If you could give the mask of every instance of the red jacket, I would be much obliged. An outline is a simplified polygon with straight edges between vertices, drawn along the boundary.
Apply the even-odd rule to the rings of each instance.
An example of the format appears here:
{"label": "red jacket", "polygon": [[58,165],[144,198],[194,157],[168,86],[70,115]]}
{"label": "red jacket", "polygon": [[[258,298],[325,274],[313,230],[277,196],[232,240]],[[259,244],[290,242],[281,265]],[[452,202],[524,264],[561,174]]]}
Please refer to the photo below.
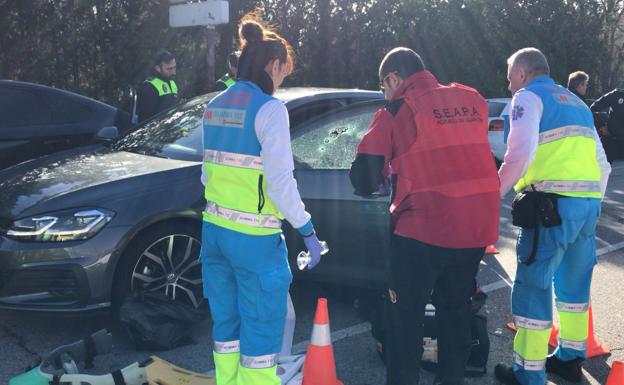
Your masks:
{"label": "red jacket", "polygon": [[[396,179],[391,207],[392,216],[395,234],[437,246],[451,248],[464,248],[483,247],[496,241],[498,237],[499,203],[499,183],[495,163],[488,144],[487,131],[488,105],[476,90],[456,83],[445,86],[439,84],[434,76],[427,71],[421,71],[405,79],[385,109],[377,112],[368,130],[358,147],[358,155],[352,169],[352,181],[359,168],[380,165],[383,155],[383,170],[366,170],[378,174],[377,182],[388,173],[388,163]],[[357,161],[365,156],[376,157],[380,162]]]}

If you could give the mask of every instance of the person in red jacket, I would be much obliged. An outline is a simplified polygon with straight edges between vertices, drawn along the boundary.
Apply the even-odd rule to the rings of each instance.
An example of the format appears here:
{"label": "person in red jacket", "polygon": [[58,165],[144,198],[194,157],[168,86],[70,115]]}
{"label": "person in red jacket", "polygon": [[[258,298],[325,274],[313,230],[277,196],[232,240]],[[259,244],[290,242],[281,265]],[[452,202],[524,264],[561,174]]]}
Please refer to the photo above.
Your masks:
{"label": "person in red jacket", "polygon": [[377,112],[357,149],[357,154],[350,171],[351,183],[360,194],[372,194],[389,179],[392,184],[391,216],[392,252],[388,257],[388,336],[383,348],[387,350],[387,385],[418,384],[422,352],[424,308],[431,297],[435,307],[438,326],[438,383],[446,385],[461,384],[471,342],[470,313],[470,297],[475,291],[475,278],[486,246],[495,242],[498,237],[499,203],[499,182],[487,135],[488,109],[486,101],[475,89],[456,83],[442,85],[425,67],[419,55],[411,49],[399,47],[389,52],[380,64],[379,79],[388,104]]}

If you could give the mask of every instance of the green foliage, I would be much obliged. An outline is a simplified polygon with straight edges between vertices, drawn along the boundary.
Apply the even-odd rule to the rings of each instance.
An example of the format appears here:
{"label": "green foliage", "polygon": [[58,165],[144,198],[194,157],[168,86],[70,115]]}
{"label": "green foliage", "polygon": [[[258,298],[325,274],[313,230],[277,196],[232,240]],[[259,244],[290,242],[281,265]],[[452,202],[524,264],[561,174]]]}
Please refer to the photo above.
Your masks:
{"label": "green foliage", "polygon": [[30,81],[67,89],[115,104],[122,104],[129,85],[137,85],[149,74],[153,57],[158,50],[167,49],[176,54],[178,65],[178,81],[185,96],[199,95],[212,89],[215,70],[217,79],[225,70],[225,56],[237,46],[237,22],[243,14],[257,6],[263,7],[264,15],[293,46],[297,55],[297,68],[285,85],[376,88],[378,84],[377,67],[384,54],[395,46],[408,46],[421,54],[428,68],[444,82],[458,81],[473,86],[489,97],[506,96],[506,59],[518,48],[532,46],[542,49],[549,59],[553,77],[565,84],[568,73],[579,69],[588,72],[592,79],[590,93],[596,95],[617,85],[621,78],[624,40],[621,28],[622,0],[322,0],[230,0],[230,24],[217,27],[216,67],[212,69],[207,65],[209,31],[201,27],[171,29],[168,25],[168,0],[0,0],[0,78]]}

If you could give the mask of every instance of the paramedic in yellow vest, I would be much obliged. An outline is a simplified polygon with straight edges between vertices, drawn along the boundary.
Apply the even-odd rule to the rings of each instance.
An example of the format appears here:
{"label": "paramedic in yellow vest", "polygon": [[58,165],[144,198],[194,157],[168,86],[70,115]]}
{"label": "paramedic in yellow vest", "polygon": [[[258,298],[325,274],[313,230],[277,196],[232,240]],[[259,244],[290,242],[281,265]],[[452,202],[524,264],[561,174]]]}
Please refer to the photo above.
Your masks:
{"label": "paramedic in yellow vest", "polygon": [[[509,91],[514,95],[511,104],[511,127],[504,161],[499,171],[502,197],[512,188],[518,193],[536,190],[551,203],[543,205],[554,213],[550,218],[560,217],[560,222],[539,220],[534,228],[521,227],[516,250],[518,263],[512,293],[512,312],[517,331],[513,346],[514,355],[513,366],[499,364],[495,369],[495,376],[504,384],[546,385],[546,370],[569,381],[578,382],[582,380],[581,362],[586,358],[586,343],[588,335],[588,313],[592,272],[596,262],[595,231],[609,175],[611,170],[593,123],[592,113],[581,99],[549,78],[549,66],[545,56],[536,48],[524,48],[513,54],[508,60]],[[552,324],[552,283],[560,324],[558,346],[552,355],[548,356],[548,345]]]}
{"label": "paramedic in yellow vest", "polygon": [[287,309],[287,298],[292,276],[288,263],[286,245],[281,229],[284,218],[300,233],[312,258],[309,269],[319,263],[322,247],[316,235],[310,216],[305,210],[293,174],[294,165],[290,141],[288,113],[284,103],[271,96],[293,69],[293,54],[288,42],[262,25],[252,13],[240,20],[239,29],[242,51],[239,62],[237,81],[208,104],[203,117],[203,137],[204,159],[202,175],[207,203],[203,216],[201,263],[205,297],[209,301],[213,322],[213,353],[216,369],[216,384],[221,385],[280,385],[276,371]]}
{"label": "paramedic in yellow vest", "polygon": [[142,122],[150,118],[158,113],[175,105],[178,101],[178,90],[177,85],[173,79],[176,74],[176,61],[174,56],[170,52],[164,51],[157,55],[151,76],[142,83],[137,91],[137,106],[138,122]]}

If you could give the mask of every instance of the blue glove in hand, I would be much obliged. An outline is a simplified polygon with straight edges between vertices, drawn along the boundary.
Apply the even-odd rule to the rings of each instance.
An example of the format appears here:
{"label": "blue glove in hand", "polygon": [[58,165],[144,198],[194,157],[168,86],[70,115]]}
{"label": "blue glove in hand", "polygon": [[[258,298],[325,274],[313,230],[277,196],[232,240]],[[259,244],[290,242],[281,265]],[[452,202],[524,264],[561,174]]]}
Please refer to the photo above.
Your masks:
{"label": "blue glove in hand", "polygon": [[311,260],[307,267],[308,270],[313,268],[320,262],[321,258],[321,254],[323,250],[321,243],[317,237],[315,233],[314,234],[304,237],[304,241],[306,248],[307,248],[311,258]]}

